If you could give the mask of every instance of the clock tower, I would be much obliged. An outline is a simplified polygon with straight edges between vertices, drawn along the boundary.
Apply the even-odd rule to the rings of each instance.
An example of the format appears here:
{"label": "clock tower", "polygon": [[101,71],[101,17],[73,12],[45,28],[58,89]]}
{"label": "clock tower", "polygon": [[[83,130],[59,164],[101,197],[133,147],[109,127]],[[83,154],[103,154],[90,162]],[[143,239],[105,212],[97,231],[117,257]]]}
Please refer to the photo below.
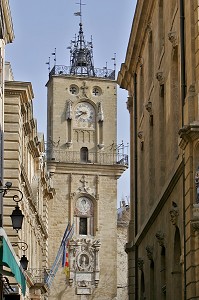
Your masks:
{"label": "clock tower", "polygon": [[70,271],[65,274],[61,264],[56,271],[49,292],[49,299],[71,299],[84,300],[88,299],[110,300],[117,296],[117,180],[127,168],[128,158],[117,146],[117,95],[115,77],[115,71],[107,69],[95,69],[93,62],[92,41],[86,44],[83,33],[82,24],[80,21],[78,35],[75,41],[71,41],[70,54],[70,67],[54,65],[49,75],[49,80],[47,84],[47,164],[49,175],[56,193],[55,197],[49,203],[49,266],[53,266],[63,236],[68,223],[73,224],[75,232],[67,245],[67,263]]}

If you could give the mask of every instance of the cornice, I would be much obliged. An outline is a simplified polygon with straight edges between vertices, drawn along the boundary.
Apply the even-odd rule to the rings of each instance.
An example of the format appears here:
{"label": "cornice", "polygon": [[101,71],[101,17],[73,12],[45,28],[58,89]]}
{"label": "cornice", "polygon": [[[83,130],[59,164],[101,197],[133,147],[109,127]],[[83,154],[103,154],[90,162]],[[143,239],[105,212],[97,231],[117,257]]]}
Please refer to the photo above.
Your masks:
{"label": "cornice", "polygon": [[95,163],[71,163],[61,162],[51,161],[47,161],[48,170],[54,169],[53,173],[60,174],[65,174],[72,173],[75,175],[88,175],[92,176],[98,175],[103,176],[114,177],[117,179],[122,175],[124,171],[128,169],[128,166],[120,164],[106,165],[102,165]]}
{"label": "cornice", "polygon": [[22,103],[27,102],[33,99],[34,97],[34,95],[32,85],[30,82],[26,82],[10,81],[5,81],[5,95],[10,96],[19,96],[21,97],[21,101]]}
{"label": "cornice", "polygon": [[11,43],[12,43],[14,39],[14,35],[12,19],[10,9],[8,0],[2,0],[1,3],[2,3],[2,7],[0,9],[2,9],[2,12],[4,17],[6,30],[4,38],[6,44]]}
{"label": "cornice", "polygon": [[[149,33],[148,29],[153,27],[151,25],[152,16],[155,4],[156,1],[152,0],[145,1],[139,0],[137,3],[132,26],[128,45],[124,64],[122,64],[121,69],[119,72],[117,81],[120,86],[128,90],[127,82],[126,77],[129,71],[131,71],[131,73],[136,72],[137,67],[140,65],[139,62],[139,58],[141,54],[143,43],[145,40],[145,36]],[[125,65],[125,69],[124,70],[123,65]]]}
{"label": "cornice", "polygon": [[199,123],[197,122],[190,124],[185,126],[179,130],[179,134],[182,140],[181,141],[179,145],[183,150],[184,150],[189,142],[193,142],[194,140],[199,139]]}

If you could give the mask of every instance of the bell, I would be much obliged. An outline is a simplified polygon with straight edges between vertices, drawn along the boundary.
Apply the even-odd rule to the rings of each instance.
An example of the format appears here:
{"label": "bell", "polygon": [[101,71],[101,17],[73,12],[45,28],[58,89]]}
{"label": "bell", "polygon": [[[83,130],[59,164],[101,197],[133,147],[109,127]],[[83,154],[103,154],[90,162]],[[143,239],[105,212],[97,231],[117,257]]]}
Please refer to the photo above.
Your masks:
{"label": "bell", "polygon": [[77,66],[82,67],[80,66],[84,67],[87,66],[87,63],[84,51],[83,49],[80,49],[77,57]]}

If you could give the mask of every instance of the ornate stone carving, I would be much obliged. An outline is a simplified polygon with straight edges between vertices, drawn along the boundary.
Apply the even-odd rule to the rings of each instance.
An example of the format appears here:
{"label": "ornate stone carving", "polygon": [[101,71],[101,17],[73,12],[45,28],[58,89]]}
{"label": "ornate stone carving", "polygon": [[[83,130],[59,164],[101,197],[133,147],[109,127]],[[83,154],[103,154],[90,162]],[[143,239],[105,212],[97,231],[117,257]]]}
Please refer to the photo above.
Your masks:
{"label": "ornate stone carving", "polygon": [[67,100],[66,113],[66,120],[72,120],[72,102],[70,99],[68,102]]}
{"label": "ornate stone carving", "polygon": [[145,106],[146,109],[149,113],[149,122],[152,127],[153,125],[153,118],[152,107],[152,103],[153,102],[149,101],[148,102]]}
{"label": "ornate stone carving", "polygon": [[133,106],[133,97],[131,96],[130,95],[127,99],[126,105],[127,103],[127,109],[129,110],[129,114],[132,110]]}
{"label": "ornate stone carving", "polygon": [[104,116],[103,111],[102,104],[100,101],[98,104],[98,108],[97,121],[99,122],[103,122],[104,120]]}
{"label": "ornate stone carving", "polygon": [[139,270],[143,271],[144,260],[142,258],[138,258],[137,264],[139,269]]}
{"label": "ornate stone carving", "polygon": [[187,144],[191,141],[196,141],[194,140],[199,139],[199,123],[196,121],[190,124],[191,125],[186,125],[182,128],[179,131],[180,138],[182,139],[179,145],[183,150],[185,149]]}
{"label": "ornate stone carving", "polygon": [[178,40],[177,33],[175,32],[169,32],[168,35],[169,40],[172,44],[173,48],[175,48],[178,44]]}
{"label": "ornate stone carving", "polygon": [[155,236],[156,236],[158,242],[161,247],[164,247],[165,245],[165,236],[163,232],[159,231],[158,231]]}
{"label": "ornate stone carving", "polygon": [[141,68],[143,65],[143,58],[139,56],[138,59],[138,63]]}
{"label": "ornate stone carving", "polygon": [[83,239],[71,239],[69,246],[69,255],[70,275],[69,282],[71,286],[77,286],[77,294],[91,294],[92,288],[97,287],[100,278],[99,277],[100,268],[99,267],[99,251],[101,244],[99,240]]}
{"label": "ornate stone carving", "polygon": [[149,260],[153,260],[153,246],[148,245],[146,248],[147,254],[147,256]]}
{"label": "ornate stone carving", "polygon": [[191,224],[193,231],[199,231],[199,203],[195,203],[197,204],[193,204],[192,213],[192,219]]}
{"label": "ornate stone carving", "polygon": [[156,73],[156,77],[159,82],[160,85],[164,85],[164,81],[163,72],[160,72],[160,71]]}
{"label": "ornate stone carving", "polygon": [[199,167],[198,167],[195,173],[195,180],[196,194],[196,203],[199,204]]}
{"label": "ornate stone carving", "polygon": [[146,31],[147,31],[149,38],[152,32],[152,26],[151,21],[149,21],[146,27]]}
{"label": "ornate stone carving", "polygon": [[144,142],[143,131],[139,131],[137,135],[138,135],[138,137],[140,140],[140,147],[142,151],[144,147]]}
{"label": "ornate stone carving", "polygon": [[88,90],[88,86],[86,86],[86,83],[85,80],[80,88],[82,91],[82,96],[88,98],[87,94],[86,93],[87,88]]}
{"label": "ornate stone carving", "polygon": [[81,185],[78,189],[78,192],[83,193],[88,193],[93,194],[93,190],[89,187],[88,182],[86,179],[86,177],[84,174],[80,180],[80,182],[82,186]]}
{"label": "ornate stone carving", "polygon": [[172,207],[170,211],[169,212],[171,217],[170,219],[171,223],[175,226],[177,225],[177,221],[179,213],[179,210],[177,205],[173,200],[172,205]]}

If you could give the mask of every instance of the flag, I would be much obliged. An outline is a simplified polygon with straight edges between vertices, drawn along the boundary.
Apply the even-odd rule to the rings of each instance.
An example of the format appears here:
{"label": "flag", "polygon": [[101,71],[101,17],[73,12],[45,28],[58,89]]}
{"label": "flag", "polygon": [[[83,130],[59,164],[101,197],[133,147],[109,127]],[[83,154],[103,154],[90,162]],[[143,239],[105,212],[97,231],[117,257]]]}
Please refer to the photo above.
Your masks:
{"label": "flag", "polygon": [[81,12],[75,12],[74,15],[77,16],[81,16]]}
{"label": "flag", "polygon": [[68,248],[69,242],[66,243],[68,244],[64,244],[63,253],[62,265],[64,273],[67,275],[65,276],[69,278],[70,273],[69,264],[69,255]]}

